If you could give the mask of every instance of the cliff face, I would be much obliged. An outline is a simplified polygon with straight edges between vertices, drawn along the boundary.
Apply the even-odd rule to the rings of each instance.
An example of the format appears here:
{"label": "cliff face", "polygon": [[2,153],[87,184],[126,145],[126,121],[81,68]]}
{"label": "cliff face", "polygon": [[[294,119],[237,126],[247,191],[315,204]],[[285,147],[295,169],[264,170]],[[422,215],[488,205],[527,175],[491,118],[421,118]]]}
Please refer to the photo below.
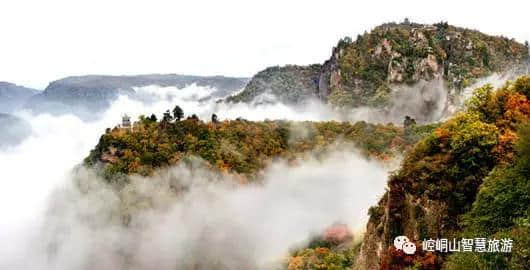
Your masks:
{"label": "cliff face", "polygon": [[[248,102],[265,93],[274,94],[277,99],[295,103],[307,98],[317,97],[333,106],[350,108],[361,106],[384,107],[390,105],[393,94],[400,91],[398,85],[410,85],[422,81],[443,80],[450,95],[474,83],[476,79],[498,72],[528,73],[528,47],[503,37],[488,36],[477,31],[455,27],[443,23],[431,25],[408,24],[388,24],[382,25],[363,35],[359,35],[354,42],[349,38],[342,39],[333,50],[331,58],[322,65],[316,65],[309,67],[297,67],[298,70],[312,69],[312,72],[302,72],[294,73],[290,67],[276,68],[274,73],[266,70],[257,74],[253,80],[262,81],[264,73],[268,75],[266,80],[270,82],[281,81],[281,84],[268,83],[268,84],[250,83],[243,92],[227,100]],[[317,81],[306,85],[300,82],[313,82],[316,76]],[[299,89],[302,85],[307,89]]]}
{"label": "cliff face", "polygon": [[[420,269],[439,269],[447,260],[447,254],[418,252],[413,256],[407,256],[393,247],[393,240],[396,236],[405,235],[421,249],[422,240],[431,238],[488,237],[500,236],[494,233],[501,232],[517,239],[526,225],[517,225],[520,218],[527,218],[530,202],[526,197],[528,190],[528,162],[518,172],[505,172],[526,156],[528,152],[514,151],[517,141],[529,141],[528,132],[520,132],[523,125],[527,126],[530,118],[530,77],[526,76],[495,91],[488,86],[477,89],[466,110],[444,123],[431,134],[422,139],[406,156],[400,169],[391,176],[388,183],[388,190],[377,205],[370,209],[370,219],[357,263],[361,269],[401,269],[409,266],[420,265]],[[459,260],[458,253],[451,263],[451,269],[462,269],[462,261],[475,262],[499,269],[515,265],[521,266],[520,259],[530,254],[522,247],[514,251],[518,256],[507,257],[501,254],[495,263],[489,257]],[[499,193],[492,195],[492,186],[504,186]],[[495,209],[487,202],[497,200],[499,209]],[[489,193],[479,201],[476,194]],[[475,229],[481,227],[488,228],[483,230]],[[496,218],[501,214],[506,218]],[[529,240],[522,238],[521,243]],[[489,182],[485,187],[482,182]],[[513,187],[506,188],[507,183]],[[511,182],[505,179],[516,179]]]}
{"label": "cliff face", "polygon": [[357,37],[357,41],[344,40],[339,43],[337,52],[338,66],[336,77],[339,81],[332,85],[331,102],[336,105],[385,105],[385,94],[396,84],[413,84],[421,80],[427,81],[439,78],[443,78],[449,89],[459,90],[471,85],[475,79],[486,76],[494,72],[507,72],[528,64],[528,50],[525,46],[507,38],[488,36],[477,31],[450,26],[445,23],[431,25],[407,24],[387,24],[377,27],[369,33]]}

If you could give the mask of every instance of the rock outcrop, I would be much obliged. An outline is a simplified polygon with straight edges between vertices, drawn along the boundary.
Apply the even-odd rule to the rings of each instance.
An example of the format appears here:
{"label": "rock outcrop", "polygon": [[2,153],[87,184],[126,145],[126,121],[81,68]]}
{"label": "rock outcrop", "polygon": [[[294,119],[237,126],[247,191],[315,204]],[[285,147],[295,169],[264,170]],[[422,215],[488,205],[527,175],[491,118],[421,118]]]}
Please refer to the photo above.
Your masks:
{"label": "rock outcrop", "polygon": [[274,67],[258,73],[241,93],[227,99],[230,102],[251,102],[263,96],[290,103],[298,103],[310,98],[317,98],[335,107],[350,108],[365,106],[383,108],[390,107],[402,88],[421,82],[442,81],[448,98],[446,102],[450,103],[460,90],[472,85],[477,79],[496,73],[512,74],[516,75],[528,73],[529,61],[529,51],[526,46],[508,38],[491,36],[472,30],[451,26],[446,23],[427,25],[408,23],[397,24],[391,23],[376,27],[370,33],[360,34],[354,42],[351,38],[343,38],[332,51],[332,57],[322,65]]}

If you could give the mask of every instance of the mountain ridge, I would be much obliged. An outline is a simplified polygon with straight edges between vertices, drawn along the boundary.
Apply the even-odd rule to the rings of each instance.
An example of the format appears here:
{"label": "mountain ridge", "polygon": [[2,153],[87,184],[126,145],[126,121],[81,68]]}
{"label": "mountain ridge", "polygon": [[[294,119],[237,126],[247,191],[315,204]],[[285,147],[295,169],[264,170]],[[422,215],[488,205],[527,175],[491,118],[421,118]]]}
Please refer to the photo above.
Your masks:
{"label": "mountain ridge", "polygon": [[[212,118],[212,122],[206,123],[193,116],[181,121],[173,121],[169,114],[161,121],[141,117],[132,129],[117,127],[107,130],[85,161],[86,166],[102,169],[104,178],[120,187],[127,186],[127,175],[151,175],[156,169],[189,162],[189,157],[198,156],[215,172],[240,174],[242,184],[250,182],[265,166],[272,156],[293,160],[305,152],[315,150],[317,155],[337,141],[353,143],[365,156],[385,160],[394,155],[405,154],[400,168],[389,176],[388,187],[377,205],[368,210],[369,222],[361,244],[348,247],[318,239],[297,250],[287,259],[286,268],[293,270],[307,269],[303,265],[320,265],[324,268],[339,265],[337,269],[404,269],[409,266],[418,269],[440,269],[447,266],[451,269],[465,269],[463,263],[485,266],[499,265],[524,270],[527,253],[524,246],[528,238],[528,189],[528,181],[530,141],[530,76],[523,76],[495,90],[490,84],[477,88],[463,111],[440,124],[424,126],[414,124],[411,119],[406,120],[403,127],[370,123],[326,122],[265,121],[255,122],[243,120],[222,121]],[[462,258],[464,253],[443,254],[422,251],[422,238],[454,238],[463,237],[510,237],[524,245],[514,246],[512,255],[497,254],[495,258],[480,255]],[[415,255],[407,255],[393,246],[393,237],[406,234],[419,248]],[[506,200],[506,195],[513,196],[514,200]]]}
{"label": "mountain ridge", "polygon": [[10,113],[19,108],[32,96],[40,92],[38,90],[22,86],[17,85],[12,83],[0,81],[0,113]]}
{"label": "mountain ridge", "polygon": [[[484,34],[478,31],[452,26],[444,22],[435,24],[418,24],[406,22],[401,24],[393,23],[383,24],[362,35],[358,35],[355,41],[348,37],[341,39],[333,49],[331,57],[323,63],[310,66],[298,66],[298,70],[311,69],[320,69],[308,75],[299,72],[299,78],[292,76],[292,66],[276,67],[276,72],[269,72],[269,68],[257,73],[243,91],[226,99],[227,102],[253,102],[258,96],[269,95],[268,99],[274,99],[289,103],[298,103],[308,99],[316,98],[337,108],[353,108],[363,106],[387,108],[394,102],[393,97],[400,93],[399,86],[412,85],[422,81],[440,80],[448,97],[447,103],[452,103],[460,90],[472,85],[476,80],[495,73],[502,73],[514,78],[511,74],[517,75],[529,73],[530,61],[528,47],[511,39]],[[423,103],[427,105],[436,101],[426,97]],[[312,84],[303,83],[313,81],[315,77],[319,78]],[[305,89],[297,85],[309,85]],[[442,104],[447,107],[452,104]]]}
{"label": "mountain ridge", "polygon": [[356,147],[364,156],[381,160],[388,160],[403,153],[416,141],[437,125],[415,126],[407,129],[389,124],[372,124],[362,121],[355,123],[331,121],[327,122],[295,121],[248,121],[243,119],[219,121],[206,123],[192,116],[180,121],[163,120],[159,121],[141,116],[132,129],[126,129],[119,127],[109,128],[101,137],[98,143],[85,160],[84,165],[101,167],[107,176],[137,174],[148,176],[156,169],[176,164],[190,156],[197,156],[208,162],[213,169],[243,175],[251,179],[273,159],[281,157],[291,160],[296,158],[299,154],[313,150],[322,151],[327,148],[332,148],[333,143],[344,142],[349,143]]}
{"label": "mountain ridge", "polygon": [[147,74],[145,75],[117,76],[109,75],[95,75],[73,76],[64,78],[51,82],[42,93],[35,95],[28,100],[25,107],[37,112],[44,112],[65,113],[72,112],[84,118],[93,119],[97,114],[102,112],[120,95],[135,97],[135,92],[134,88],[155,85],[162,87],[175,87],[180,89],[193,84],[199,86],[215,88],[217,91],[212,94],[212,98],[226,96],[228,94],[241,89],[247,84],[247,78],[242,78],[219,76],[201,76],[170,74]]}

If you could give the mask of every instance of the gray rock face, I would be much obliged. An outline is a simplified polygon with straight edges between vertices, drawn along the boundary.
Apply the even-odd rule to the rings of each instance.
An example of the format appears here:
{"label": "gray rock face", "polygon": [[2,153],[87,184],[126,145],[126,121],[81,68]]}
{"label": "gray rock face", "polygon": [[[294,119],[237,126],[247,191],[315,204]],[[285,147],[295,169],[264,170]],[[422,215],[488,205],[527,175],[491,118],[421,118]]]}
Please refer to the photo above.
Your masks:
{"label": "gray rock face", "polygon": [[216,92],[211,95],[214,97],[223,97],[235,91],[242,89],[249,80],[245,78],[237,78],[218,76],[206,77],[169,74],[162,75],[158,74],[151,75],[125,76],[103,76],[97,75],[70,77],[52,82],[41,94],[36,95],[29,100],[25,106],[37,112],[49,112],[57,114],[68,113],[74,113],[84,118],[89,119],[97,118],[98,114],[104,111],[110,104],[114,100],[120,95],[135,96],[134,87],[140,87],[152,85],[157,85],[163,87],[171,87],[183,88],[188,85],[195,84],[199,86],[205,86],[215,88]]}
{"label": "gray rock face", "polygon": [[331,92],[331,88],[335,87],[336,82],[332,78],[337,76],[338,64],[338,57],[340,49],[334,46],[331,58],[323,64],[320,72],[318,89],[319,97],[322,100],[326,102],[328,97]]}
{"label": "gray rock face", "polygon": [[19,108],[32,96],[38,93],[37,90],[24,87],[16,85],[11,83],[5,82],[0,82],[0,113],[10,113]]}

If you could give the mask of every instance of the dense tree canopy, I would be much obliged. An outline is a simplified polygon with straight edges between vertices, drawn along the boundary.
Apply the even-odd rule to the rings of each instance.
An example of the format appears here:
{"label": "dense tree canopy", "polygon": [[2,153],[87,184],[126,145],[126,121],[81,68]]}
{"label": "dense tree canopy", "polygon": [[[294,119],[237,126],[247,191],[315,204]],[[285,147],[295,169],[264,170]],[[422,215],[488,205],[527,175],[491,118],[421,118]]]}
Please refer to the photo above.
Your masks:
{"label": "dense tree canopy", "polygon": [[[371,219],[381,230],[376,232],[389,247],[387,255],[383,257],[382,266],[390,268],[394,265],[413,266],[414,262],[404,262],[388,244],[393,238],[406,232],[419,236],[417,245],[421,244],[421,239],[464,235],[479,237],[510,235],[522,243],[530,243],[528,231],[528,219],[530,211],[530,191],[528,170],[530,102],[528,96],[530,76],[522,76],[514,82],[510,82],[495,91],[489,84],[477,89],[468,102],[466,109],[442,124],[417,144],[406,156],[400,170],[391,176],[389,182],[389,191],[381,200],[378,206],[371,209]],[[480,266],[520,269],[528,269],[529,251],[521,246],[511,257],[504,254],[475,256],[475,269],[486,269]],[[455,255],[450,258],[449,269],[468,269],[465,265],[471,258],[463,258],[466,254]],[[443,254],[436,254],[438,267],[444,262]],[[418,258],[418,262],[426,258]]]}
{"label": "dense tree canopy", "polygon": [[154,169],[176,163],[180,160],[189,156],[197,156],[207,161],[211,166],[220,170],[232,172],[249,176],[264,168],[267,163],[274,158],[281,157],[292,160],[300,153],[311,151],[321,151],[336,142],[343,141],[357,147],[364,155],[384,160],[392,157],[397,153],[402,153],[423,135],[430,131],[435,125],[414,127],[414,131],[406,135],[403,129],[392,124],[384,125],[359,122],[353,124],[345,122],[301,122],[279,121],[252,122],[244,120],[227,120],[215,123],[206,123],[193,116],[185,120],[173,122],[162,121],[156,122],[141,117],[132,130],[125,130],[116,128],[102,136],[98,144],[85,161],[89,165],[103,164],[108,176],[119,173],[126,174],[136,173],[148,176]]}

